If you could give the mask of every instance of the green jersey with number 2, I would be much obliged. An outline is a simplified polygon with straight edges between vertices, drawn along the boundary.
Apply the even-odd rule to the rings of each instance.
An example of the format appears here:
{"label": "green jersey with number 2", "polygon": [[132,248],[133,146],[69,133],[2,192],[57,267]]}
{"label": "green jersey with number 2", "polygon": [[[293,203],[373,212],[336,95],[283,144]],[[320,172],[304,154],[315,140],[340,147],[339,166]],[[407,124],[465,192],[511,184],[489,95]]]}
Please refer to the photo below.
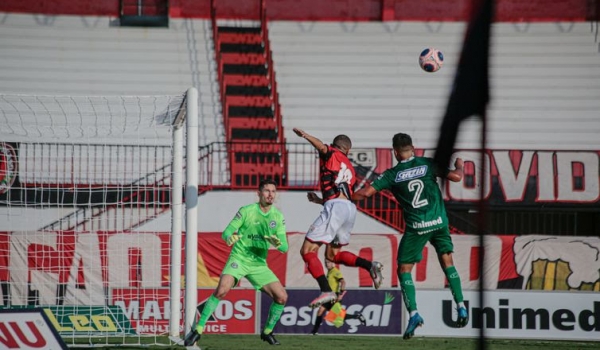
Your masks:
{"label": "green jersey with number 2", "polygon": [[399,202],[402,207],[407,231],[423,233],[435,230],[448,224],[443,198],[437,182],[437,177],[446,177],[449,171],[448,169],[438,169],[432,158],[418,157],[413,157],[398,163],[396,166],[385,171],[372,185],[377,191],[388,189]]}

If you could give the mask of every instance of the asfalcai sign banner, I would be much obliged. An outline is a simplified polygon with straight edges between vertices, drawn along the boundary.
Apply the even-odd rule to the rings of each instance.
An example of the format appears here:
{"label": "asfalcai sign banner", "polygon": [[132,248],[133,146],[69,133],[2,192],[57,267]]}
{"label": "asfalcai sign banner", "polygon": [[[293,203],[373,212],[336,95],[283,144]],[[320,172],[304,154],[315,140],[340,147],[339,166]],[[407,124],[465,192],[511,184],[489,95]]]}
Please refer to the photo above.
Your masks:
{"label": "asfalcai sign banner", "polygon": [[[342,303],[348,314],[362,313],[366,320],[366,325],[362,325],[358,319],[347,319],[341,327],[337,328],[325,320],[318,331],[322,334],[374,334],[397,335],[401,334],[402,314],[402,299],[400,290],[396,289],[383,290],[365,289],[352,289],[347,291]],[[275,333],[300,334],[308,334],[312,329],[318,309],[311,309],[308,305],[320,292],[316,289],[288,289],[288,300],[280,320],[275,329]],[[261,320],[266,320],[271,303],[271,299],[262,293],[261,300]]]}

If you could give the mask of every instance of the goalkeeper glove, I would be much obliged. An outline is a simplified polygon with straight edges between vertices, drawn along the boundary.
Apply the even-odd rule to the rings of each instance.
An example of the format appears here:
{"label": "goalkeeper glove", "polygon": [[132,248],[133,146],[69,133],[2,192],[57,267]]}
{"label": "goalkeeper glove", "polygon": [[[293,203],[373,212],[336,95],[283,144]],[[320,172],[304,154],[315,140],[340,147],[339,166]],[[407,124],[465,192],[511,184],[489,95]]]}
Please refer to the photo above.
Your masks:
{"label": "goalkeeper glove", "polygon": [[276,248],[278,248],[282,244],[280,239],[275,235],[271,235],[273,236],[264,236],[264,239]]}
{"label": "goalkeeper glove", "polygon": [[240,235],[236,234],[231,234],[228,238],[227,236],[226,242],[228,246],[232,246],[234,244],[241,238]]}

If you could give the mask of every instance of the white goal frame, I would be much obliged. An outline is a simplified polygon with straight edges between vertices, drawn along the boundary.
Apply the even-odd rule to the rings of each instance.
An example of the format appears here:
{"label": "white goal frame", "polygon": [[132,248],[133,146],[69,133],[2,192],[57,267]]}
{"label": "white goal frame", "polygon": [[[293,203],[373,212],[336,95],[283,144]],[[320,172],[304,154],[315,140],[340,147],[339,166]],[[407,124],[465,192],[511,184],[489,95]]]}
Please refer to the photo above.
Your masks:
{"label": "white goal frame", "polygon": [[[0,186],[0,218],[5,217],[0,227],[0,257],[4,257],[2,286],[0,307],[12,309],[42,307],[55,310],[55,324],[68,345],[81,345],[81,337],[87,346],[108,346],[111,337],[121,338],[123,345],[158,344],[163,345],[182,344],[181,338],[193,325],[196,315],[198,284],[197,278],[199,150],[199,96],[197,88],[191,87],[181,96],[70,96],[26,95],[0,93]],[[118,326],[116,332],[96,330],[83,331],[60,326],[61,317],[66,319],[72,315],[89,315],[85,322],[92,322],[102,312],[113,312],[132,321],[131,328]],[[144,298],[160,303],[160,317],[141,324]],[[47,261],[61,259],[65,250],[72,254],[67,262],[54,262],[47,268]],[[45,197],[38,202],[37,192],[60,197],[57,201]],[[89,202],[79,200],[78,196],[90,196]],[[37,259],[30,268],[27,261],[32,257]],[[64,199],[70,192],[74,198]]]}

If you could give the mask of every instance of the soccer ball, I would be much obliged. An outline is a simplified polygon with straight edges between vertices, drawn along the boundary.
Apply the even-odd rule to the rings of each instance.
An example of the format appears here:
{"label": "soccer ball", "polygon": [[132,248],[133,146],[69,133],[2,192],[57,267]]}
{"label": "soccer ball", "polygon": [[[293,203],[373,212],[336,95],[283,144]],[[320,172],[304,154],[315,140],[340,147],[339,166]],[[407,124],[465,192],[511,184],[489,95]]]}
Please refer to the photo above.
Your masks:
{"label": "soccer ball", "polygon": [[421,53],[419,57],[419,64],[421,68],[425,71],[430,73],[438,71],[442,67],[444,59],[442,52],[434,48],[429,47],[429,48],[424,49]]}

